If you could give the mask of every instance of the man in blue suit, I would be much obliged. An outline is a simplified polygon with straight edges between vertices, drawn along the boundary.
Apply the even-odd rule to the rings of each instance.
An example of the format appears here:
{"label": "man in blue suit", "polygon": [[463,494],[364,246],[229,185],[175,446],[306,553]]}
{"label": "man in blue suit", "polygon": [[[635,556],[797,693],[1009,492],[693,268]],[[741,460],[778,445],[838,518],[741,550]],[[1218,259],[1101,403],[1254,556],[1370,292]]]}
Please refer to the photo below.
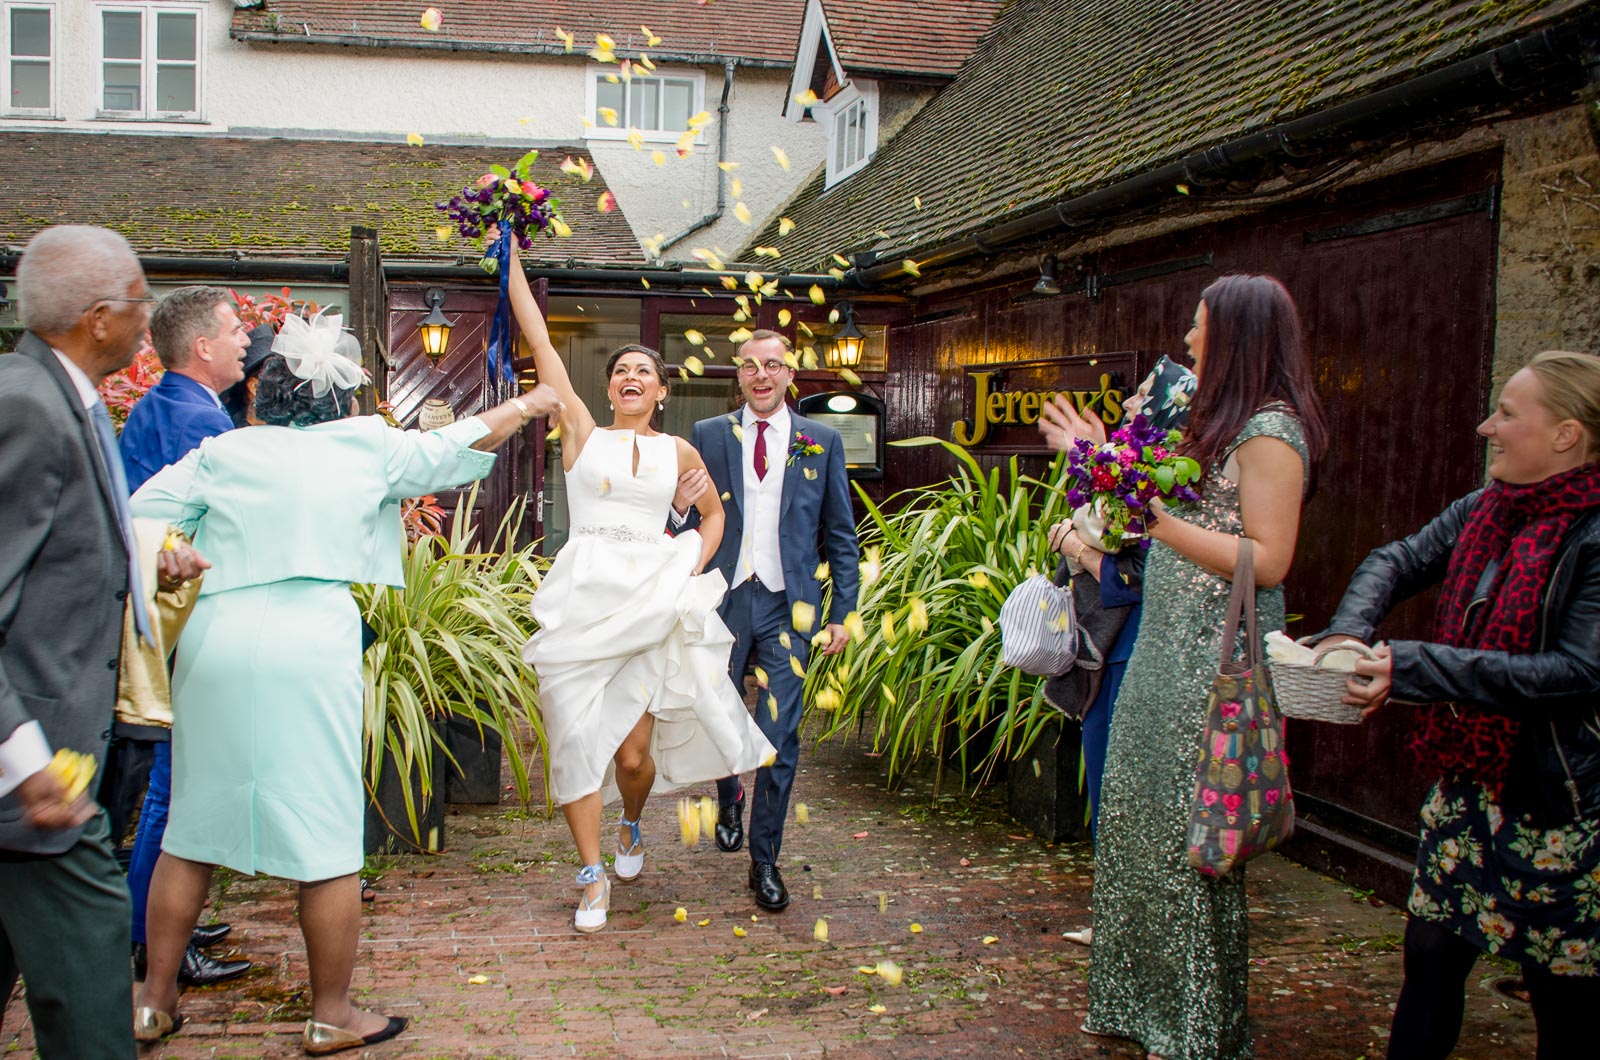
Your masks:
{"label": "man in blue suit", "polygon": [[[790,900],[777,864],[798,758],[804,670],[813,644],[825,655],[842,651],[848,639],[843,620],[857,605],[859,557],[842,441],[835,429],[792,412],[784,400],[794,378],[794,359],[786,336],[761,329],[741,346],[738,381],[746,403],[736,413],[698,421],[690,437],[725,504],[726,526],[713,566],[722,572],[731,587],[719,611],[735,638],[729,673],[740,688],[751,656],[769,683],[760,691],[754,719],[776,749],[775,762],[757,772],[751,809],[749,886],[762,909],[781,912]],[[746,797],[738,776],[719,780],[718,847],[736,851],[744,841],[743,813]],[[704,472],[685,477],[676,504],[704,489]],[[832,574],[832,595],[827,616],[821,615],[822,580]]]}
{"label": "man in blue suit", "polygon": [[[130,491],[210,438],[235,427],[218,395],[243,378],[246,353],[265,355],[272,341],[269,327],[252,347],[253,334],[242,324],[229,291],[221,287],[191,286],[171,291],[156,308],[150,320],[151,342],[165,370],[161,380],[132,408],[118,442]],[[154,725],[134,725],[119,719],[115,728],[115,753],[107,777],[111,790],[134,788],[124,764],[154,754],[129,871],[129,883],[133,904],[132,934],[136,978],[143,979],[146,905],[152,875],[166,825],[171,789],[170,730]],[[217,943],[229,932],[226,924],[198,927],[181,966],[180,981],[193,985],[206,985],[234,978],[251,968],[248,961],[221,961],[207,955],[199,948]],[[119,840],[127,819],[126,813],[113,823],[114,839]],[[111,797],[107,803],[126,802],[125,798]]]}

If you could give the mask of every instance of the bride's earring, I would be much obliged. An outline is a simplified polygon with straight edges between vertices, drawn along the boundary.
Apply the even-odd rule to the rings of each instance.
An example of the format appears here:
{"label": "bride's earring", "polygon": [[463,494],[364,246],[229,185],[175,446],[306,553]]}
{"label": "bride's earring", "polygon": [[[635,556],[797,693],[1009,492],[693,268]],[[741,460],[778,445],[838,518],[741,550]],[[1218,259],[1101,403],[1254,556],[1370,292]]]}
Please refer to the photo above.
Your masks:
{"label": "bride's earring", "polygon": [[658,400],[658,412],[664,413],[664,402]]}
{"label": "bride's earring", "polygon": [[614,403],[608,401],[608,409],[614,411],[615,408]]}

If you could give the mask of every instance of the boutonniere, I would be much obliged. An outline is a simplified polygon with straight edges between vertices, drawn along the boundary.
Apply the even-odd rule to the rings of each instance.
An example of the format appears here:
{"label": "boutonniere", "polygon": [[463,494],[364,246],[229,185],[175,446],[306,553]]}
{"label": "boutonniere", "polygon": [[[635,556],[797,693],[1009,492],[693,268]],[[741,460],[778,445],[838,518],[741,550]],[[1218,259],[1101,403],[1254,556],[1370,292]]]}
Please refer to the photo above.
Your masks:
{"label": "boutonniere", "polygon": [[815,440],[803,433],[797,431],[788,450],[786,466],[793,465],[796,460],[802,457],[820,455],[825,451]]}

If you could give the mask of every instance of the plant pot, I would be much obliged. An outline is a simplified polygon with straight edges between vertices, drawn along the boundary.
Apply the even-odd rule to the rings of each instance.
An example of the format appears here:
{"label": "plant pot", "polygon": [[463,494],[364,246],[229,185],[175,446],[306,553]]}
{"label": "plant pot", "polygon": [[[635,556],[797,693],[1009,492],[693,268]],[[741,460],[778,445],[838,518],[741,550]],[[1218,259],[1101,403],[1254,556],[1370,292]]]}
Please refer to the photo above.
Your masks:
{"label": "plant pot", "polygon": [[1031,748],[1018,759],[1009,763],[1007,771],[1008,811],[1013,820],[1029,829],[1046,842],[1085,840],[1089,838],[1087,793],[1080,787],[1081,725],[1066,719],[1046,725]]}
{"label": "plant pot", "polygon": [[[423,795],[420,766],[414,766],[402,776],[395,756],[386,754],[378,781],[366,808],[364,847],[367,854],[438,852],[445,847],[445,803],[444,790],[448,765],[441,740],[430,743],[427,753],[432,755],[433,792],[427,797]],[[413,834],[407,810],[405,793],[408,788],[416,814],[417,832]]]}
{"label": "plant pot", "polygon": [[486,726],[481,729],[471,719],[452,715],[443,722],[445,746],[455,763],[445,762],[445,787],[446,801],[451,804],[496,805],[500,802],[503,758],[503,743],[500,733]]}

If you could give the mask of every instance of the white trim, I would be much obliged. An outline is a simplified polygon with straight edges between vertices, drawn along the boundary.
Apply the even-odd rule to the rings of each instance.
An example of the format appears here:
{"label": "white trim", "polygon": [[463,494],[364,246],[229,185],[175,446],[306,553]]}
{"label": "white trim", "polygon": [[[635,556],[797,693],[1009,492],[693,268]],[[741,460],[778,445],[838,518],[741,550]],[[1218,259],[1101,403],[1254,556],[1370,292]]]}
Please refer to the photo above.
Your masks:
{"label": "white trim", "polygon": [[[587,140],[627,141],[630,130],[625,115],[620,117],[618,127],[606,126],[597,115],[597,88],[607,75],[618,75],[618,67],[612,64],[590,64],[585,69],[585,115],[594,125],[584,127],[583,134]],[[694,68],[675,69],[667,67],[658,67],[656,71],[633,75],[633,80],[675,80],[692,82],[693,94],[689,116],[705,110],[705,71]],[[638,130],[646,143],[675,144],[687,129],[671,130]],[[709,122],[701,127],[696,143],[704,142],[704,131],[714,123]],[[630,83],[621,83],[625,95]]]}
{"label": "white trim", "polygon": [[847,78],[838,58],[821,0],[808,0],[790,83],[782,113],[788,121],[797,123],[803,120],[808,110],[796,102],[796,98],[805,92],[814,76],[816,53],[824,44],[838,84],[847,85]]}
{"label": "white trim", "polygon": [[[34,118],[55,118],[58,112],[59,96],[60,36],[58,11],[53,0],[9,0],[0,4],[0,39],[6,43],[0,59],[0,112],[8,116]],[[22,62],[38,63],[38,57],[15,57],[11,51],[11,13],[16,9],[45,11],[49,18],[49,55],[44,61],[48,67],[49,105],[45,108],[17,107],[11,105],[12,91],[11,74],[14,59],[20,58]]]}
{"label": "white trim", "polygon": [[[827,132],[827,153],[825,165],[825,191],[865,167],[876,153],[878,145],[878,121],[879,101],[878,84],[874,81],[847,82],[830,100],[817,103],[816,108]],[[863,127],[863,148],[860,155],[843,166],[839,165],[838,125],[841,118],[859,105]]]}
{"label": "white trim", "polygon": [[[95,118],[103,120],[159,121],[202,121],[205,108],[205,91],[206,8],[204,3],[150,2],[129,2],[113,0],[96,4],[93,9],[95,49],[96,89]],[[108,13],[138,14],[141,18],[140,108],[119,110],[105,108],[105,49],[104,16]],[[191,14],[195,20],[195,57],[192,63],[195,80],[195,109],[179,111],[161,111],[155,106],[158,70],[162,66],[190,66],[191,62],[180,60],[160,60],[157,56],[159,16],[164,14]],[[132,60],[111,60],[130,64]]]}

